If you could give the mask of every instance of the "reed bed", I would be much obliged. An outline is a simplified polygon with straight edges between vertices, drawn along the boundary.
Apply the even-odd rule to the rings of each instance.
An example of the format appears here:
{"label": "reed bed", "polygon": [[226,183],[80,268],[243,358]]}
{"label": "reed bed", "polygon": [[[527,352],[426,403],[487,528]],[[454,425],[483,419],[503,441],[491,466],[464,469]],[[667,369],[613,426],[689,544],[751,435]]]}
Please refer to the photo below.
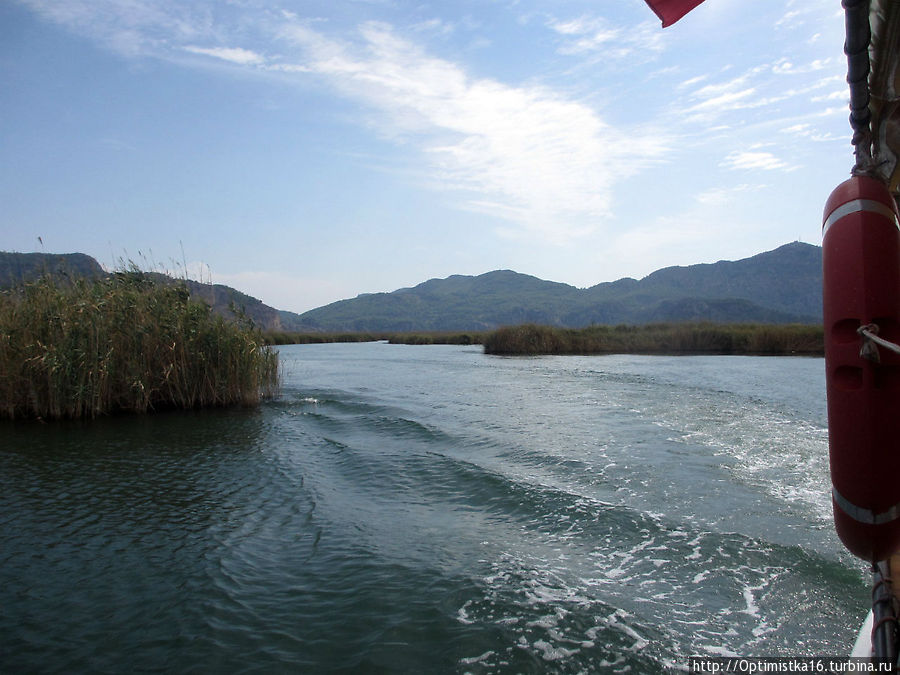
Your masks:
{"label": "reed bed", "polygon": [[204,303],[191,300],[184,284],[157,284],[140,271],[130,270],[99,279],[59,283],[48,277],[0,293],[0,418],[93,418],[104,414],[254,404],[277,393],[279,382],[278,354],[238,310],[235,321],[225,321]]}
{"label": "reed bed", "polygon": [[687,323],[669,323],[635,326],[593,326],[581,329],[567,329],[529,324],[498,329],[484,338],[484,353],[500,355],[588,354],[625,353],[674,354],[822,355],[824,351],[822,326],[800,324],[782,325]]}

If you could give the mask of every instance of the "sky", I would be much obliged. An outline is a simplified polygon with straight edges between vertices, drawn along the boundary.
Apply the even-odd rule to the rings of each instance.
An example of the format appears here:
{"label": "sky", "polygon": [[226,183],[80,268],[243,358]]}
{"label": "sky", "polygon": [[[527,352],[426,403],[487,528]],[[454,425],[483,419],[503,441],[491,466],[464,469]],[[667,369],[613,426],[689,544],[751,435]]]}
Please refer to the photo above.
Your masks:
{"label": "sky", "polygon": [[108,269],[132,262],[234,287],[280,309],[302,312],[343,298],[413,286],[428,279],[509,269],[582,288],[624,277],[640,278],[661,267],[741,259],[797,240],[819,245],[824,200],[853,168],[840,0],[709,0],[667,29],[641,0],[5,0],[0,3],[0,251],[90,254]]}

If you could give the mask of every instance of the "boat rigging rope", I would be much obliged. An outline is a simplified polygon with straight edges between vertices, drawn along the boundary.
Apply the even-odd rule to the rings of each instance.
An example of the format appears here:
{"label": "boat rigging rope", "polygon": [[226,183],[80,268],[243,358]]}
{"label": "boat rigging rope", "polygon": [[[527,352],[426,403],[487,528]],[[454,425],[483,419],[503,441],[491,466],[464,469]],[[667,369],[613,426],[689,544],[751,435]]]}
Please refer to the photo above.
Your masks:
{"label": "boat rigging rope", "polygon": [[859,327],[857,332],[863,339],[863,343],[860,350],[860,357],[870,360],[877,363],[880,362],[880,357],[877,347],[878,345],[900,355],[900,345],[878,337],[879,327],[875,323],[870,323]]}
{"label": "boat rigging rope", "polygon": [[896,668],[898,656],[897,645],[898,612],[897,599],[893,592],[889,564],[885,560],[872,565],[873,578],[873,613],[874,623],[871,635],[874,656],[886,659]]}
{"label": "boat rigging rope", "polygon": [[[888,561],[880,561],[872,564],[873,579],[872,598],[873,625],[871,635],[873,656],[885,659],[894,666],[892,672],[898,672],[898,657],[900,653],[898,646],[898,636],[900,629],[898,598],[894,593],[890,567]],[[863,341],[860,351],[860,357],[880,363],[879,346],[896,353],[900,354],[900,345],[878,337],[879,327],[875,322],[860,326],[857,330]]]}
{"label": "boat rigging rope", "polygon": [[869,17],[870,0],[842,0],[845,16],[846,39],[844,49],[848,63],[847,81],[850,89],[850,123],[854,133],[852,141],[856,156],[856,166],[853,172],[866,174],[872,172],[872,142],[871,113],[869,108],[870,96],[868,81],[870,70],[869,48],[872,36]]}

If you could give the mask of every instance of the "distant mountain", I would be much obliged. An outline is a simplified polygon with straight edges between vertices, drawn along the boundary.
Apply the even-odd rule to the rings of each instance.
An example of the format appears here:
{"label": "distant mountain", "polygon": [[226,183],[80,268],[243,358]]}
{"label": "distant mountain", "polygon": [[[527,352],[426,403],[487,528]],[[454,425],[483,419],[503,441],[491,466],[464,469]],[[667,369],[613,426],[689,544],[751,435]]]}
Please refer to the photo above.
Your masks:
{"label": "distant mountain", "polygon": [[[667,321],[695,321],[783,323],[820,323],[821,319],[822,248],[797,242],[746,259],[661,269],[640,280],[627,278],[582,289],[507,270],[493,271],[477,276],[454,276],[426,281],[416,286],[387,293],[366,294],[320,307],[300,315],[275,309],[228,286],[186,281],[192,295],[206,300],[218,313],[230,318],[232,302],[264,330],[314,332],[478,331],[525,323],[578,328],[593,324],[639,324]],[[0,289],[49,273],[59,278],[96,277],[106,274],[95,260],[83,254],[0,253]],[[154,274],[163,283],[172,279]]]}
{"label": "distant mountain", "polygon": [[412,288],[405,288],[389,293],[364,294],[354,299],[341,301],[301,314],[299,320],[308,329],[331,332],[338,331],[368,331],[483,330],[505,325],[533,322],[559,324],[564,312],[578,298],[580,291],[572,286],[541,280],[535,277],[505,270],[490,272],[476,277],[455,275],[444,279],[432,279]]}
{"label": "distant mountain", "polygon": [[[581,314],[569,316],[566,325],[598,323],[645,323],[657,321],[690,320],[818,323],[822,317],[822,252],[820,247],[797,242],[746,259],[688,266],[663,268],[638,281],[628,279],[587,288],[588,297]],[[598,313],[611,306],[620,312],[612,320],[602,320]]]}
{"label": "distant mountain", "polygon": [[82,253],[60,254],[28,253],[13,253],[0,251],[0,288],[8,288],[22,282],[36,279],[43,275],[48,274],[59,280],[82,278],[102,277],[106,274],[103,269],[95,259]]}
{"label": "distant mountain", "polygon": [[264,331],[280,331],[285,330],[282,324],[281,313],[276,309],[265,304],[258,299],[248,295],[228,286],[219,284],[206,284],[188,279],[183,281],[187,286],[192,297],[202,299],[212,307],[214,311],[227,318],[233,317],[232,305],[242,312]]}
{"label": "distant mountain", "polygon": [[582,289],[506,270],[490,272],[477,276],[454,276],[429,281],[389,293],[366,294],[309,311],[291,321],[293,329],[329,332],[350,331],[437,331],[482,330],[528,322],[555,326],[576,327],[598,324],[638,324],[662,321],[704,320],[721,322],[820,323],[822,267],[821,248],[797,242],[742,260],[661,269],[640,280],[627,278]]}

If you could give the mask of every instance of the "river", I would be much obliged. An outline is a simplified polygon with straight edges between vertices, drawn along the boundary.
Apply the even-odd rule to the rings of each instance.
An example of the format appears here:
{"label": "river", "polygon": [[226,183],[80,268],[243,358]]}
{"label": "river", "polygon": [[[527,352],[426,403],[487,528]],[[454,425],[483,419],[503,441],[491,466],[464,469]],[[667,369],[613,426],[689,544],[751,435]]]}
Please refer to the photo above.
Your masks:
{"label": "river", "polygon": [[863,565],[843,550],[831,526],[823,360],[808,358],[619,356],[506,358],[483,355],[479,347],[367,344],[292,345],[280,348],[285,383],[282,396],[257,408],[104,418],[88,423],[0,423],[0,672],[81,672],[646,673],[685,669],[689,655],[846,655],[867,609],[869,581]]}

